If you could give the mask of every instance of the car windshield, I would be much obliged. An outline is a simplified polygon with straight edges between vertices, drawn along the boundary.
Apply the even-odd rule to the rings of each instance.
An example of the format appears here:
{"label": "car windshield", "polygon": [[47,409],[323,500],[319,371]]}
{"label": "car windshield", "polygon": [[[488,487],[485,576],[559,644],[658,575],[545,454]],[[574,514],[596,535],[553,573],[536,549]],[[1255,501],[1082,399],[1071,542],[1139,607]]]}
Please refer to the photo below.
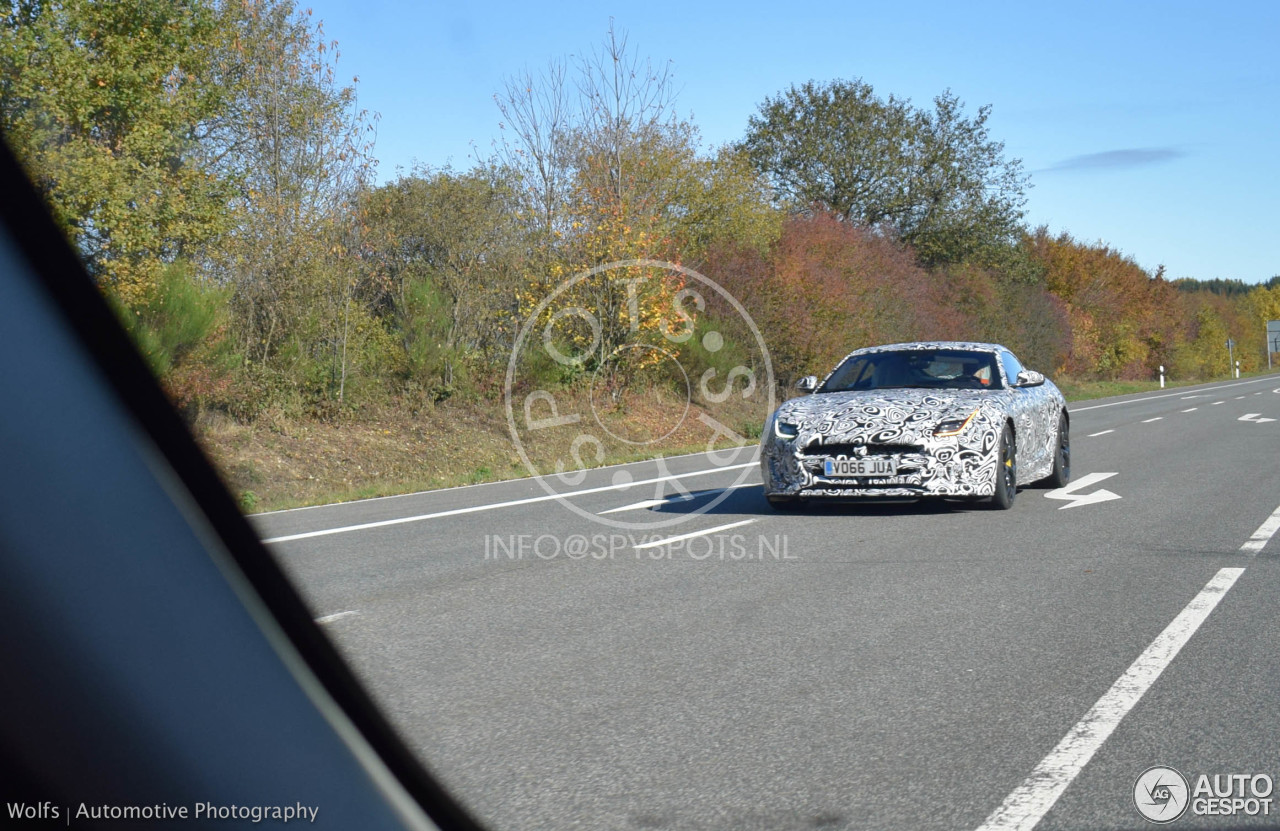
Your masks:
{"label": "car windshield", "polygon": [[852,355],[836,368],[817,391],[821,393],[904,388],[944,389],[1002,389],[994,353],[968,350],[936,349],[913,349]]}

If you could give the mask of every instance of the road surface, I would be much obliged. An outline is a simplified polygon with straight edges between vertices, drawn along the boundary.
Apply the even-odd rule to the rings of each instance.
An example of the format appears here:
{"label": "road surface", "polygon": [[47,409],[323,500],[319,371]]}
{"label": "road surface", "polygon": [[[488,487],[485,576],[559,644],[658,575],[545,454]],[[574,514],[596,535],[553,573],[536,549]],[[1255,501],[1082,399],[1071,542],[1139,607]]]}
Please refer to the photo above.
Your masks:
{"label": "road surface", "polygon": [[[1186,776],[1188,803],[1201,775],[1280,775],[1280,541],[1270,539],[1280,522],[1280,375],[1071,405],[1074,486],[1064,493],[1024,488],[1008,513],[952,504],[817,507],[795,515],[772,512],[746,455],[729,463],[702,455],[590,471],[578,485],[557,484],[573,510],[534,481],[515,481],[255,516],[252,521],[298,581],[314,612],[433,771],[494,829],[770,829],[1145,828],[1134,798],[1135,781],[1150,766],[1167,765]],[[1202,815],[1232,802],[1204,802],[1178,828],[1280,827],[1280,806],[1248,792],[1233,816]]]}

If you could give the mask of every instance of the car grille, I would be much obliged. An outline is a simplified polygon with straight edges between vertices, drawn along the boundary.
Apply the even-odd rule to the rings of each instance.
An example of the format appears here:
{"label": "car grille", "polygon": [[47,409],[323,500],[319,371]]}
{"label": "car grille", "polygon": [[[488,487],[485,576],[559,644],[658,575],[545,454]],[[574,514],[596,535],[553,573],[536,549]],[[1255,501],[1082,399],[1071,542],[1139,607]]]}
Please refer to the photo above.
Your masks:
{"label": "car grille", "polygon": [[865,455],[870,456],[915,454],[924,453],[924,446],[913,444],[878,444],[838,443],[822,444],[816,439],[811,441],[800,453],[804,456],[829,456],[836,457],[840,456],[851,457],[861,455],[860,449],[865,447]]}

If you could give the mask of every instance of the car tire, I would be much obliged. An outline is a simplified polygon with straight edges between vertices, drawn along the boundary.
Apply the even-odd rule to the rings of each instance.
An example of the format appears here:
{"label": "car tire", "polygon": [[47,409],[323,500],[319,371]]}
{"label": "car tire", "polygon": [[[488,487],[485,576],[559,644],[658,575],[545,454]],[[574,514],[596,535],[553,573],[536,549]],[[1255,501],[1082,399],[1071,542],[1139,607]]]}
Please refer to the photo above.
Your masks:
{"label": "car tire", "polygon": [[1055,441],[1054,460],[1052,473],[1038,484],[1047,488],[1063,488],[1070,482],[1070,454],[1069,425],[1065,413],[1059,416],[1058,429]]}
{"label": "car tire", "polygon": [[1017,482],[1016,452],[1013,431],[1007,423],[1000,438],[994,493],[990,498],[988,503],[993,509],[1006,510],[1012,507],[1016,498]]}

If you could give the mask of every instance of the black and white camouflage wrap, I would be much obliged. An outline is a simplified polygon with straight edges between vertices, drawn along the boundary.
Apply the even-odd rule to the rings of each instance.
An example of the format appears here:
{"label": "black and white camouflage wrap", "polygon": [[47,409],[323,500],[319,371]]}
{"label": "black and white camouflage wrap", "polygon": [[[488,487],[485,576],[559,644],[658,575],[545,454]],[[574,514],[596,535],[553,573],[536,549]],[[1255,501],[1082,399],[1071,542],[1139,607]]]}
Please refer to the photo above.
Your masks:
{"label": "black and white camouflage wrap", "polygon": [[[995,353],[1003,382],[1000,389],[932,389],[898,388],[811,394],[784,402],[765,424],[761,447],[761,465],[766,497],[776,498],[832,498],[989,497],[995,492],[1000,437],[1006,424],[1014,425],[1017,481],[1019,487],[1048,477],[1053,472],[1059,418],[1065,411],[1065,399],[1049,380],[1038,386],[1014,387],[999,358],[1004,348],[994,344],[959,342],[918,342],[857,350],[848,357],[887,350],[947,349]],[[897,456],[897,475],[878,478],[827,478],[824,474],[825,459]],[[974,417],[958,436],[934,436],[935,429],[944,421],[969,417]],[[799,434],[793,439],[781,438],[774,430],[777,421],[794,426]]]}

